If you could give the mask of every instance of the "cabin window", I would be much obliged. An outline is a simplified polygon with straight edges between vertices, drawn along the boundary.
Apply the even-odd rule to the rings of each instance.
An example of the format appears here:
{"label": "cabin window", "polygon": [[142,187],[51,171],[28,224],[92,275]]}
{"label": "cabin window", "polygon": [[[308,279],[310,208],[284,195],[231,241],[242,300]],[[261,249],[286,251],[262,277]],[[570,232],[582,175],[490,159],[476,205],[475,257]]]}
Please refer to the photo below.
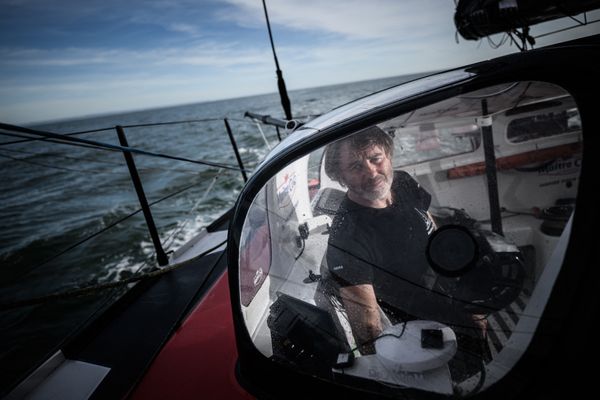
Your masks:
{"label": "cabin window", "polygon": [[[289,163],[271,176],[253,199],[243,225],[239,250],[242,311],[248,332],[256,348],[266,357],[309,374],[363,388],[365,380],[401,398],[407,388],[447,395],[469,396],[496,384],[527,350],[561,265],[570,233],[570,220],[576,200],[582,153],[581,121],[573,100],[562,88],[542,82],[511,82],[446,99],[355,132],[342,132],[337,139]],[[535,128],[522,128],[528,122],[567,134],[550,133],[552,139],[543,145],[531,142]],[[551,114],[533,107],[514,112],[526,97],[538,102],[553,101]],[[511,138],[506,140],[507,127],[526,133]]]}
{"label": "cabin window", "polygon": [[514,119],[507,125],[507,138],[509,142],[517,143],[559,135],[568,133],[581,131],[581,122],[579,114],[576,108],[571,108],[567,110],[550,111],[542,111],[537,114]]}

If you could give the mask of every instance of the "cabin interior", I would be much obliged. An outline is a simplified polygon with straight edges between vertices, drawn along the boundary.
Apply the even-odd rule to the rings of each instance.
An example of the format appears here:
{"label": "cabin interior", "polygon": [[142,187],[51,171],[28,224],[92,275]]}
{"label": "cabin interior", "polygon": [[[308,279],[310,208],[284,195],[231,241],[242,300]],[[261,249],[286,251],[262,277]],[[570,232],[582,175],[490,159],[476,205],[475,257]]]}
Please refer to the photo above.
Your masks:
{"label": "cabin interior", "polygon": [[[505,242],[516,247],[523,265],[524,275],[517,295],[501,309],[487,312],[488,327],[486,339],[490,357],[484,361],[485,374],[480,372],[470,377],[452,378],[452,385],[461,387],[466,394],[474,387],[486,387],[498,380],[523,352],[535,330],[536,322],[562,260],[577,191],[582,149],[581,123],[575,101],[565,89],[543,82],[528,81],[507,83],[454,97],[383,121],[377,125],[394,138],[393,169],[407,171],[432,197],[430,210],[438,227],[453,224],[499,233]],[[240,248],[240,296],[247,329],[256,347],[268,358],[274,355],[275,334],[268,325],[273,305],[282,294],[325,310],[332,316],[338,330],[342,331],[350,350],[356,345],[341,303],[321,292],[319,281],[323,273],[321,266],[327,250],[328,229],[346,189],[330,179],[324,171],[324,148],[320,148],[286,166],[274,176],[257,194],[244,223]],[[388,380],[388,384],[404,386],[403,382]],[[431,272],[432,283],[440,278]],[[491,170],[496,177],[490,186]],[[491,149],[494,159],[485,154]]]}

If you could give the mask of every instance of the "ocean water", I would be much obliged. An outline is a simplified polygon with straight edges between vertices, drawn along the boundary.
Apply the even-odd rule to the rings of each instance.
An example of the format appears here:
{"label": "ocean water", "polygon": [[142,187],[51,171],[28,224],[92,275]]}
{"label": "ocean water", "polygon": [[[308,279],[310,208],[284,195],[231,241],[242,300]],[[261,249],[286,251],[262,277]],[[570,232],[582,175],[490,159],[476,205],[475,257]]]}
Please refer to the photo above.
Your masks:
{"label": "ocean water", "polygon": [[[69,251],[65,250],[136,211],[139,205],[122,153],[54,143],[42,140],[19,142],[18,138],[0,135],[0,165],[3,177],[0,184],[0,305],[98,283],[115,281],[155,266],[154,251],[143,216],[139,213]],[[83,134],[77,137],[119,145],[115,125],[135,125],[194,120],[198,122],[129,128],[125,129],[129,145],[143,150],[191,159],[235,165],[235,157],[222,120],[228,118],[246,168],[251,171],[269,151],[257,126],[243,114],[247,111],[281,118],[282,114],[278,93],[264,95],[41,124],[33,128],[59,133],[72,133],[108,128],[102,131]],[[179,193],[153,206],[152,212],[164,249],[168,251],[176,249],[195,235],[198,231],[232,207],[244,183],[240,172],[162,158],[136,155],[135,160],[149,203],[174,193]],[[38,305],[0,311],[0,397],[42,360],[50,355],[78,329],[104,309],[118,291],[110,290],[91,296],[53,300]],[[294,116],[311,118],[354,99],[417,77],[413,75],[292,91],[289,94]],[[276,130],[268,126],[262,130],[271,147],[278,143]]]}

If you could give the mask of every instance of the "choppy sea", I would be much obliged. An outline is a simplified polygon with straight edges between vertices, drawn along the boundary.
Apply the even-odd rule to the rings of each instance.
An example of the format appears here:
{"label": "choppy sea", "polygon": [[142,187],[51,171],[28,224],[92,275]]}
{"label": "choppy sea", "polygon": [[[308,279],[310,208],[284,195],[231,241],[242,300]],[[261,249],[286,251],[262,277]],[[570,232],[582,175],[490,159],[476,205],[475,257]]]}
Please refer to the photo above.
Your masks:
{"label": "choppy sea", "polygon": [[[102,231],[139,209],[139,204],[122,152],[67,145],[41,140],[26,140],[2,134],[0,129],[0,166],[2,173],[0,184],[0,305],[98,283],[116,281],[155,265],[153,247],[141,212],[107,230]],[[225,127],[224,118],[228,118],[246,169],[251,171],[269,151],[265,139],[272,147],[279,141],[275,128],[263,128],[264,137],[251,120],[243,117],[246,111],[281,118],[282,113],[278,93],[55,122],[30,127],[62,134],[95,131],[75,136],[115,145],[119,144],[115,127],[182,121],[192,122],[125,128],[129,146],[150,152],[232,165],[235,158]],[[178,192],[151,208],[165,251],[174,250],[193,237],[198,231],[232,207],[244,183],[240,173],[176,160],[136,155],[135,160],[148,201],[151,203]],[[69,336],[103,309],[112,294],[104,293],[100,295],[53,300],[37,305],[0,311],[0,398],[42,360],[53,353]],[[365,95],[418,77],[412,75],[291,91],[289,95],[295,117],[310,118]]]}

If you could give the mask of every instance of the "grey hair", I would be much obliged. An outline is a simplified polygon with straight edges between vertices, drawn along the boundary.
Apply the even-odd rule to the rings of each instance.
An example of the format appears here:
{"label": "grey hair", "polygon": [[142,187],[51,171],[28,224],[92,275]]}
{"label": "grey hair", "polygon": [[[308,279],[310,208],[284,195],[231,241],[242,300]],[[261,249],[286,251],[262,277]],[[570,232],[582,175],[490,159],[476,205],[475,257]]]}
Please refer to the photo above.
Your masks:
{"label": "grey hair", "polygon": [[394,147],[392,137],[377,126],[374,125],[340,140],[335,141],[327,146],[325,154],[325,172],[331,179],[338,182],[343,185],[342,178],[342,172],[340,166],[340,157],[343,145],[348,143],[350,149],[357,152],[364,150],[371,146],[376,145],[382,148],[388,157],[392,159]]}

